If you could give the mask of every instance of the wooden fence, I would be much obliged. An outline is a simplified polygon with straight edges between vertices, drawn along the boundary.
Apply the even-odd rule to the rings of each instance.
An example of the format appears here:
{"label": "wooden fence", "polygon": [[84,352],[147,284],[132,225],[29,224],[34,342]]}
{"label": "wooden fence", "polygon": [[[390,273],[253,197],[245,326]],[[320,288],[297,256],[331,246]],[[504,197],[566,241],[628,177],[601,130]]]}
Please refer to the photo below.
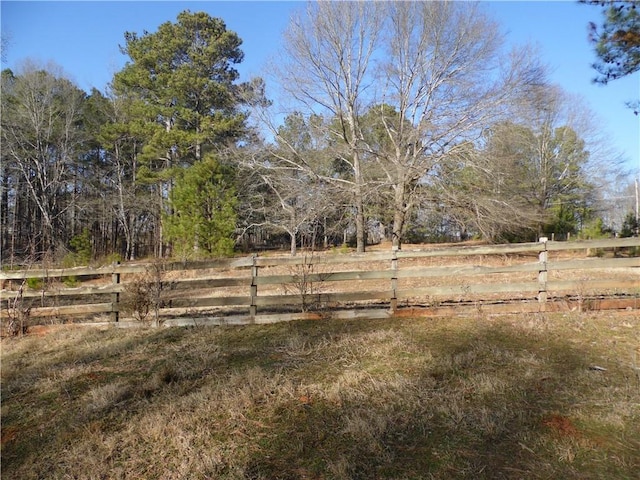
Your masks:
{"label": "wooden fence", "polygon": [[254,256],[185,263],[124,264],[95,268],[39,269],[2,272],[0,296],[3,323],[20,321],[28,324],[93,320],[93,324],[132,325],[143,319],[166,325],[229,324],[269,323],[304,318],[383,318],[406,315],[447,315],[473,312],[508,313],[579,309],[618,309],[635,310],[640,308],[640,238],[566,242],[542,241],[536,243],[472,246],[439,246],[419,250],[381,251],[362,254],[343,254],[336,252],[309,253],[296,256]]}

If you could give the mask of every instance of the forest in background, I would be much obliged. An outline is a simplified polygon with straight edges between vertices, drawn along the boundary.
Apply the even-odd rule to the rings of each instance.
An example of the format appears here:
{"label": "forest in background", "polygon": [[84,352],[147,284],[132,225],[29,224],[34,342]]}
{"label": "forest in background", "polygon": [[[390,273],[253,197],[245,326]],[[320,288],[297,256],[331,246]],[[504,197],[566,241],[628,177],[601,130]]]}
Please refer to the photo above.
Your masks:
{"label": "forest in background", "polygon": [[[265,78],[240,79],[235,66],[243,61],[242,40],[219,19],[202,12],[183,11],[174,22],[163,23],[156,32],[126,33],[123,52],[130,60],[114,77],[106,91],[83,92],[56,66],[25,61],[19,71],[2,71],[0,237],[3,266],[49,261],[70,266],[99,261],[123,261],[146,257],[205,258],[264,248],[321,248],[348,243],[363,252],[367,245],[387,240],[398,248],[404,243],[454,241],[478,238],[488,241],[528,241],[545,234],[559,239],[571,236],[634,235],[638,226],[632,198],[637,187],[581,101],[548,82],[545,67],[530,46],[505,51],[499,27],[477,4],[453,2],[313,3],[293,18],[284,36],[281,55]],[[637,12],[628,8],[628,15],[638,24]]]}

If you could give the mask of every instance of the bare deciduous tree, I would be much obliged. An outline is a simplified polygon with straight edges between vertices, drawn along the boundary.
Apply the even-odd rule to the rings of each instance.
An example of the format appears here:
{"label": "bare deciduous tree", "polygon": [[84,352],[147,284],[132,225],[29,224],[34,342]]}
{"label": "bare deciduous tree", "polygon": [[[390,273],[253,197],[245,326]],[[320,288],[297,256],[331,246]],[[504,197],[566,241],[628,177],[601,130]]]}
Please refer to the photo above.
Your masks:
{"label": "bare deciduous tree", "polygon": [[[357,244],[359,252],[364,250],[366,197],[371,192],[389,199],[393,222],[393,243],[400,247],[406,219],[427,178],[446,156],[455,154],[460,145],[479,138],[484,127],[505,116],[509,104],[542,81],[542,71],[533,52],[525,47],[504,53],[498,26],[483,14],[480,5],[454,2],[322,2],[308,6],[305,17],[295,17],[285,37],[285,58],[278,69],[281,87],[307,114],[320,113],[326,116],[326,135],[334,157],[348,167],[350,176],[328,175],[329,180],[347,187],[352,194],[356,215]],[[297,168],[315,170],[292,144],[282,156]]]}
{"label": "bare deciduous tree", "polygon": [[593,115],[580,99],[568,95],[555,86],[545,86],[534,90],[530,96],[512,104],[510,120],[495,123],[484,131],[482,141],[478,142],[456,161],[446,163],[449,185],[441,191],[459,223],[489,239],[520,238],[535,239],[535,235],[577,233],[590,219],[602,214],[598,210],[608,187],[619,173],[619,157],[607,147],[607,142],[593,125]]}
{"label": "bare deciduous tree", "polygon": [[[365,191],[367,187],[362,157],[363,147],[359,121],[369,104],[367,94],[373,80],[371,62],[376,49],[383,20],[383,4],[376,2],[310,2],[304,15],[299,15],[293,18],[284,37],[284,59],[275,67],[282,91],[296,103],[295,110],[301,110],[305,115],[319,114],[333,120],[325,123],[325,135],[333,147],[333,155],[349,168],[351,175],[340,177],[317,171],[315,166],[305,162],[305,158],[297,152],[294,144],[288,143],[289,152],[281,151],[282,160],[289,162],[294,167],[313,171],[325,180],[341,186],[350,193],[355,211],[356,238],[357,250],[362,253],[365,248]],[[277,136],[277,128],[272,128],[272,133]]]}
{"label": "bare deciduous tree", "polygon": [[82,132],[78,125],[82,112],[84,93],[63,76],[60,70],[53,65],[41,66],[31,62],[25,62],[18,77],[3,76],[2,107],[2,134],[3,156],[9,163],[8,167],[21,181],[38,214],[31,215],[26,220],[34,223],[29,231],[32,253],[50,253],[54,248],[54,240],[62,238],[64,215],[72,205],[73,197],[68,196],[73,182],[73,168],[82,138]]}
{"label": "bare deciduous tree", "polygon": [[291,147],[304,156],[305,163],[312,164],[317,168],[324,162],[318,158],[323,156],[323,152],[316,149],[318,145],[312,147],[312,133],[304,128],[294,128],[291,124],[305,124],[298,115],[287,119],[288,131],[280,128],[279,142],[280,148],[273,146],[266,152],[261,149],[253,149],[250,154],[246,148],[236,156],[244,168],[247,177],[243,179],[243,195],[247,205],[252,212],[257,213],[260,220],[251,224],[252,227],[261,227],[288,233],[290,240],[290,253],[296,255],[297,244],[301,235],[310,233],[315,240],[314,229],[322,219],[341,207],[340,192],[334,185],[308,169],[298,167],[287,158]]}
{"label": "bare deciduous tree", "polygon": [[466,149],[466,141],[476,141],[486,126],[505,116],[506,107],[542,81],[542,71],[533,52],[529,48],[515,49],[505,55],[501,48],[503,41],[497,24],[486,16],[479,5],[461,2],[389,2],[388,7],[388,25],[384,39],[385,52],[378,72],[377,107],[371,109],[370,114],[376,123],[383,126],[377,130],[384,140],[371,147],[371,153],[378,159],[393,197],[393,244],[400,247],[406,218],[418,193],[425,189],[414,188],[448,156],[456,157],[458,149]]}

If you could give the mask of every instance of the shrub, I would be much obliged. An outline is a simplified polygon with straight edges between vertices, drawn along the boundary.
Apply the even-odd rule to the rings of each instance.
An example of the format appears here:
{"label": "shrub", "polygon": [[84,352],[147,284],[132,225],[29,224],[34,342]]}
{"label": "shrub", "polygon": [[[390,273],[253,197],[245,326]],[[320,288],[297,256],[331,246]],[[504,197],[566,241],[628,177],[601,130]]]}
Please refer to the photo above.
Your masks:
{"label": "shrub", "polygon": [[74,263],[74,265],[88,265],[91,260],[92,254],[91,236],[88,228],[84,228],[81,234],[77,235],[71,239],[70,246],[73,250],[71,259]]}
{"label": "shrub", "polygon": [[147,323],[154,321],[156,326],[160,325],[159,311],[163,302],[165,292],[170,289],[171,283],[164,281],[165,265],[161,262],[155,262],[147,266],[144,273],[134,276],[126,285],[125,290],[121,296],[120,303],[123,311],[130,314],[134,319],[140,322]]}
{"label": "shrub", "polygon": [[620,232],[620,236],[624,238],[634,236],[638,231],[640,224],[637,220],[634,212],[629,212],[624,219],[622,227]]}
{"label": "shrub", "polygon": [[43,288],[44,283],[42,278],[27,278],[26,280],[26,284],[28,288],[35,290],[39,290]]}
{"label": "shrub", "polygon": [[2,315],[2,326],[6,334],[10,336],[16,336],[26,333],[31,309],[30,305],[28,305],[23,296],[24,288],[26,281],[23,281],[14,298],[7,301],[7,310],[6,315]]}
{"label": "shrub", "polygon": [[68,276],[63,278],[63,282],[66,287],[72,288],[78,286],[79,282],[79,279],[74,275],[70,276]]}
{"label": "shrub", "polygon": [[595,219],[586,224],[582,229],[579,236],[582,239],[590,240],[595,239],[604,238],[608,236],[608,233],[601,218],[595,218]]}

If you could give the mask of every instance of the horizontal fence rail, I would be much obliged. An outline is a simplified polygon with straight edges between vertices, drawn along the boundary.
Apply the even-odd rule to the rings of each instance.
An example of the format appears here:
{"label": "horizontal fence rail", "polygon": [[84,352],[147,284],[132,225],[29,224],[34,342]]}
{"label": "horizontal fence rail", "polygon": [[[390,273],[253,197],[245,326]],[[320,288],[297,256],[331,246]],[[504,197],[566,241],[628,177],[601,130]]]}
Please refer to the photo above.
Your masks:
{"label": "horizontal fence rail", "polygon": [[[442,246],[412,250],[394,250],[361,254],[310,253],[297,256],[254,256],[194,262],[170,262],[117,264],[95,268],[87,267],[2,271],[0,297],[3,319],[27,321],[32,324],[40,317],[96,317],[121,325],[129,324],[135,318],[155,316],[156,323],[177,324],[214,323],[267,323],[298,318],[352,318],[359,317],[378,318],[416,311],[418,307],[444,311],[444,307],[472,305],[476,308],[492,304],[510,304],[513,311],[540,311],[588,305],[592,308],[640,308],[640,237],[568,242],[543,241],[532,243],[500,245]],[[589,252],[580,257],[562,258],[569,251]]]}

